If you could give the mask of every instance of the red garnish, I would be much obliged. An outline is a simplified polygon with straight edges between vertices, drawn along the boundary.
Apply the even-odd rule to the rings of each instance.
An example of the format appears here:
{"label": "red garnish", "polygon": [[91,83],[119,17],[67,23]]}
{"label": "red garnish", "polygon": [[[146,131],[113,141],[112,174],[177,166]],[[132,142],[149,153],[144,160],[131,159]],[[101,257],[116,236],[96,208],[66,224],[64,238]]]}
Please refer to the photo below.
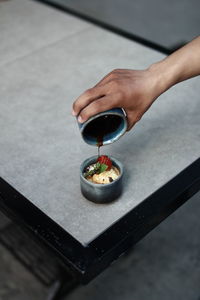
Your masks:
{"label": "red garnish", "polygon": [[98,157],[97,162],[100,162],[98,163],[107,165],[107,169],[105,170],[110,170],[112,166],[112,162],[109,157],[105,155],[102,155]]}

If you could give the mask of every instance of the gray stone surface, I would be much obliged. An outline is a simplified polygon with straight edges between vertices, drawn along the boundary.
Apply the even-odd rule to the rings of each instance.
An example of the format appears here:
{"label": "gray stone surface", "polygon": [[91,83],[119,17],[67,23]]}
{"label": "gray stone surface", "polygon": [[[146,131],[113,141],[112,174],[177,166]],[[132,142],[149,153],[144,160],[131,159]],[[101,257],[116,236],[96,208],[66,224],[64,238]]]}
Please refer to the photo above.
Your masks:
{"label": "gray stone surface", "polygon": [[91,26],[83,21],[79,21],[78,19],[61,12],[56,11],[53,9],[37,2],[26,0],[9,0],[1,2],[0,3],[0,66],[13,61],[21,57],[23,57],[48,45],[53,44],[62,39],[82,31]]}
{"label": "gray stone surface", "polygon": [[[98,205],[85,200],[80,191],[79,184],[79,166],[84,159],[95,154],[97,150],[85,144],[82,140],[75,120],[70,114],[72,101],[85,89],[95,84],[101,77],[114,68],[144,68],[153,62],[162,58],[161,54],[98,28],[91,26],[86,31],[80,32],[39,50],[8,65],[2,65],[0,69],[1,82],[0,89],[0,175],[33,203],[82,243],[86,243],[104,230],[178,173],[193,161],[199,157],[200,141],[199,127],[200,123],[199,78],[193,79],[178,85],[163,95],[144,116],[135,129],[128,133],[119,141],[101,151],[117,158],[124,164],[126,171],[126,179],[124,185],[124,193],[118,201],[108,205]],[[59,24],[60,13],[55,11],[55,18]]]}
{"label": "gray stone surface", "polygon": [[[200,241],[199,237],[200,223],[200,207],[199,203],[200,199],[200,192],[195,196],[149,234],[133,248],[129,254],[122,257],[88,285],[80,287],[62,300],[99,300],[103,299],[128,300],[134,299],[147,300],[151,299],[158,300],[200,300],[200,289],[199,285],[200,277]],[[42,300],[47,299],[47,289],[43,286],[25,269],[0,245],[0,300]]]}
{"label": "gray stone surface", "polygon": [[177,1],[169,0],[168,1],[162,0],[133,0],[135,1],[127,0],[83,0],[51,0],[49,2],[58,3],[101,21],[105,22],[143,38],[152,41],[169,49],[175,47],[192,39],[199,34],[200,22],[199,14],[200,8],[200,4],[199,0],[175,0]]}

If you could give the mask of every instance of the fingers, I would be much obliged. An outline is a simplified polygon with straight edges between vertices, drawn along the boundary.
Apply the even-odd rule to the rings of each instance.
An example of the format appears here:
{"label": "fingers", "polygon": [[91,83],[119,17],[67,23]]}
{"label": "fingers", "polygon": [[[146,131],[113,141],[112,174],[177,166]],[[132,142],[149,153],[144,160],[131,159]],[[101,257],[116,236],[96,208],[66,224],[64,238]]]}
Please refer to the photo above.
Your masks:
{"label": "fingers", "polygon": [[130,131],[134,125],[136,123],[132,120],[132,116],[131,118],[130,114],[127,114],[127,120],[128,126],[127,127],[127,131]]}
{"label": "fingers", "polygon": [[101,97],[101,98],[97,100],[92,102],[81,111],[79,116],[78,119],[79,122],[82,123],[86,121],[91,117],[101,112],[103,112],[116,106],[115,103],[114,99],[112,96],[108,95],[108,96]]}
{"label": "fingers", "polygon": [[128,123],[127,131],[130,131],[136,123]]}
{"label": "fingers", "polygon": [[[73,106],[72,114],[75,116],[79,115],[79,114],[81,111],[82,110],[92,102],[106,95],[106,91],[108,90],[110,86],[109,83],[114,82],[114,81],[117,82],[120,76],[120,75],[124,73],[124,70],[120,69],[115,69],[117,70],[114,70],[108,74],[93,87],[94,88],[89,89],[86,91],[81,95],[80,95],[74,103]],[[126,76],[125,73],[124,76]]]}
{"label": "fingers", "polygon": [[133,110],[126,112],[127,116],[127,120],[128,124],[127,131],[130,131],[136,123],[140,121],[142,117],[142,116],[141,112],[140,114],[136,111],[131,111]]}
{"label": "fingers", "polygon": [[105,94],[105,88],[101,86],[98,86],[87,90],[77,98],[73,105],[73,109],[72,114],[75,116],[77,116],[81,111],[82,110],[92,102],[97,99],[103,97]]}

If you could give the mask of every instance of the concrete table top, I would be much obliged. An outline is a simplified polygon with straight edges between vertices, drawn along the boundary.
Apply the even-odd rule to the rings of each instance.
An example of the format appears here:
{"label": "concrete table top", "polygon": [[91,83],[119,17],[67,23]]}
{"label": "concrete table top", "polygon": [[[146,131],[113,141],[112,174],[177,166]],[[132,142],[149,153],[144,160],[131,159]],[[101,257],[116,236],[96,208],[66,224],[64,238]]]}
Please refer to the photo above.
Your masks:
{"label": "concrete table top", "polygon": [[[84,143],[81,138],[76,121],[70,114],[73,101],[84,90],[92,86],[108,72],[115,68],[130,68],[141,69],[164,57],[159,53],[55,10],[32,1],[17,0],[0,3],[0,34],[3,38],[0,47],[0,176],[74,237],[84,245],[89,242],[181,171],[199,157],[200,149],[200,99],[200,78],[194,78],[176,86],[161,96],[134,129],[115,143],[102,149],[102,153],[116,157],[124,164],[126,172],[123,195],[115,202],[105,205],[98,205],[88,201],[81,195],[79,184],[79,166],[84,159],[97,153],[97,149]],[[11,11],[10,19],[4,17],[4,10]],[[15,26],[9,26],[14,19]]]}

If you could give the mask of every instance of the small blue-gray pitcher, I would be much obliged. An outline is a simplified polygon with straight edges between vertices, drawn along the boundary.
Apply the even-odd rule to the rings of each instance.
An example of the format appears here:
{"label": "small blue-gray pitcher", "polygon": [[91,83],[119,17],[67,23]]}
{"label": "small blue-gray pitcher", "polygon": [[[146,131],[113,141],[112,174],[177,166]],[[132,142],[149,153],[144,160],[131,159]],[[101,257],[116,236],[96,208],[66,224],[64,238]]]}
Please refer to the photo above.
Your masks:
{"label": "small blue-gray pitcher", "polygon": [[83,140],[87,143],[94,146],[100,146],[110,144],[119,139],[127,130],[127,121],[125,113],[123,109],[119,108],[115,108],[105,111],[93,116],[83,123],[78,123]]}

